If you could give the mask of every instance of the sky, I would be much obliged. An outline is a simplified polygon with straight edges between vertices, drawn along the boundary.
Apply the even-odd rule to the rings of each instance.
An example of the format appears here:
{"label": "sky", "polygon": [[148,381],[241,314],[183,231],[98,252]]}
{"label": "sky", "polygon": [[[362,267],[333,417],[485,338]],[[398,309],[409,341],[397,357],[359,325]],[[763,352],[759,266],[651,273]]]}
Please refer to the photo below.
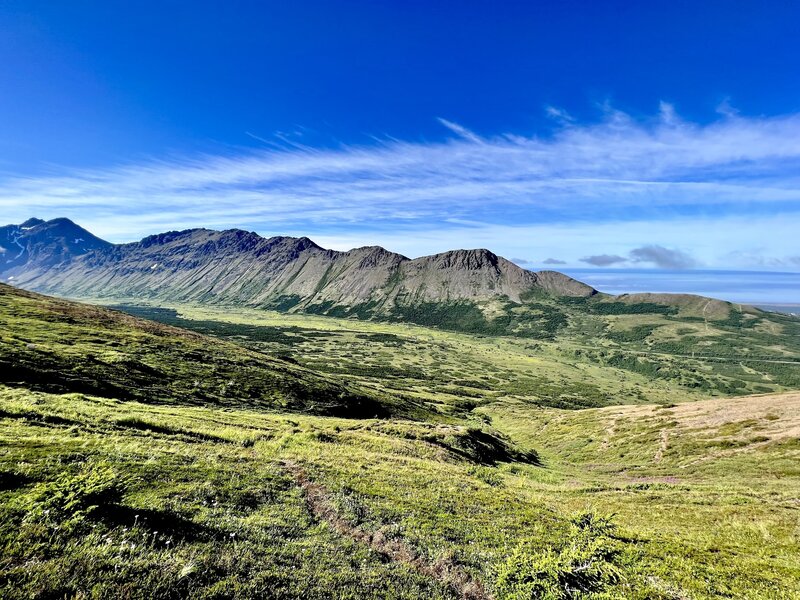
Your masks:
{"label": "sky", "polygon": [[485,2],[395,1],[125,2],[109,1],[42,2],[4,0],[0,5],[0,223],[18,223],[30,217],[69,217],[103,238],[120,243],[162,231],[195,227],[248,229],[264,235],[304,235],[335,250],[377,244],[413,257],[460,247],[486,247],[528,268],[643,270],[732,270],[800,272],[800,3],[779,0]]}

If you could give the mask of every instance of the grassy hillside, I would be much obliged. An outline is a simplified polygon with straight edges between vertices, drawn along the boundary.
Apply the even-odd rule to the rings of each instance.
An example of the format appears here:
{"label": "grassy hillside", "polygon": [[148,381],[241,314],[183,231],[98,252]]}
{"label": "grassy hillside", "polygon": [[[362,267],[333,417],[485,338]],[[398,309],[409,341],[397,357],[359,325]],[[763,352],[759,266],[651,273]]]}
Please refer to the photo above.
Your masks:
{"label": "grassy hillside", "polygon": [[340,381],[318,375],[295,365],[253,352],[233,344],[135,318],[119,312],[42,296],[0,284],[0,316],[4,325],[0,332],[0,382],[48,391],[94,393],[110,397],[160,403],[181,403],[229,406],[258,406],[346,416],[372,416],[389,414],[391,407],[377,398],[347,387]]}
{"label": "grassy hillside", "polygon": [[[797,499],[800,494],[800,393],[726,398],[727,390],[690,387],[681,381],[605,364],[576,350],[598,351],[615,343],[602,330],[593,346],[575,336],[540,342],[513,336],[494,338],[405,325],[247,311],[144,309],[144,313],[229,339],[219,340],[125,315],[0,287],[1,351],[5,384],[0,382],[0,596],[7,598],[286,598],[709,599],[713,598],[790,599],[800,595]],[[669,356],[672,365],[699,364],[705,378],[724,381],[733,376],[706,360]],[[785,385],[748,372],[759,384],[781,390]],[[609,330],[619,314],[602,315]],[[367,401],[380,418],[363,414]],[[718,335],[725,325],[708,325]]]}
{"label": "grassy hillside", "polygon": [[[713,433],[720,443],[713,451],[738,448],[719,461],[697,445],[679,442],[659,455],[655,429],[675,420],[672,432],[693,424],[674,409],[637,408],[645,418],[608,432],[616,408],[585,412],[500,405],[488,412],[497,428],[509,431],[520,445],[486,451],[476,428],[405,421],[351,420],[211,408],[148,405],[73,394],[55,395],[2,387],[0,391],[2,456],[0,589],[7,598],[71,596],[158,598],[338,597],[536,598],[537,586],[565,580],[605,593],[585,597],[668,598],[793,598],[800,593],[796,517],[798,440],[795,434],[777,433],[783,409],[796,415],[800,407],[798,398],[745,417],[767,425],[771,443],[753,441],[739,447],[740,425],[721,425]],[[587,560],[593,567],[586,581],[578,577]],[[544,450],[540,458],[522,451],[528,445]],[[679,468],[697,458],[707,463],[690,469]],[[593,444],[601,451],[596,460],[585,446]],[[641,443],[630,440],[631,429],[641,435]]]}
{"label": "grassy hillside", "polygon": [[[798,524],[797,511],[800,482],[800,393],[791,394],[707,400],[671,406],[630,406],[574,411],[538,409],[516,402],[497,403],[483,410],[494,426],[506,433],[523,448],[536,446],[544,465],[560,476],[556,494],[565,511],[594,506],[616,514],[618,523],[648,540],[648,547],[662,556],[654,574],[669,574],[677,597],[790,598],[800,595]],[[542,493],[552,498],[553,488]]]}

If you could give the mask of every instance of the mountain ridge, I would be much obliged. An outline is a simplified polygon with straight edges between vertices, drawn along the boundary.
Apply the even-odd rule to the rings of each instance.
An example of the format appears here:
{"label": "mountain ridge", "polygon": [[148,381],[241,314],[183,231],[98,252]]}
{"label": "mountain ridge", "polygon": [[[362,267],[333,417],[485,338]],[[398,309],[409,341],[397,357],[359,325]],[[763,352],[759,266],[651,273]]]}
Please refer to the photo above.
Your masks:
{"label": "mountain ridge", "polygon": [[[307,237],[276,236],[268,238],[240,229],[223,230],[191,229],[156,234],[128,244],[109,244],[64,218],[52,221],[30,220],[32,229],[17,237],[21,226],[11,225],[0,229],[7,239],[29,244],[18,261],[1,265],[0,273],[6,281],[41,292],[78,297],[131,296],[177,301],[196,301],[296,310],[317,309],[321,306],[369,307],[369,311],[390,311],[393,307],[429,303],[482,301],[500,297],[519,304],[531,292],[560,296],[588,297],[598,293],[592,287],[554,271],[530,272],[486,249],[453,250],[412,259],[378,246],[366,246],[342,252],[323,248]],[[92,239],[92,247],[63,251],[65,235],[49,245],[41,237],[56,221],[64,228],[68,222],[85,239]],[[9,244],[2,244],[7,254]]]}

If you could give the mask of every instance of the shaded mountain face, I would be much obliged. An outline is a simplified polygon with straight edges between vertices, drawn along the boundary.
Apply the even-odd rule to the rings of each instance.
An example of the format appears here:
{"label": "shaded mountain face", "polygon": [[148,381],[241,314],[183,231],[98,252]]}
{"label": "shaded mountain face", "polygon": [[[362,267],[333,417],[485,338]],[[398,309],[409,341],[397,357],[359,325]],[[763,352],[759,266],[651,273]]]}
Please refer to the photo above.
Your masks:
{"label": "shaded mountain face", "polygon": [[[529,272],[485,249],[452,251],[412,260],[379,247],[364,247],[342,252],[323,249],[307,238],[278,237],[266,238],[241,230],[219,231],[196,229],[154,235],[132,244],[110,245],[92,236],[95,246],[79,253],[28,251],[4,267],[3,278],[23,287],[43,292],[74,297],[157,299],[167,301],[191,301],[326,313],[339,306],[361,317],[390,312],[397,306],[480,301],[501,297],[517,303],[531,294],[542,293],[554,296],[589,296],[597,293],[590,287],[557,272]],[[47,247],[64,249],[68,236],[58,234]],[[46,231],[54,222],[36,223],[30,231]],[[23,226],[10,226],[13,238]]]}
{"label": "shaded mountain face", "polygon": [[97,237],[68,219],[60,218],[45,222],[40,219],[32,218],[19,225],[9,225],[0,227],[0,273],[33,267],[43,270],[96,250],[104,250],[110,248],[111,244]]}

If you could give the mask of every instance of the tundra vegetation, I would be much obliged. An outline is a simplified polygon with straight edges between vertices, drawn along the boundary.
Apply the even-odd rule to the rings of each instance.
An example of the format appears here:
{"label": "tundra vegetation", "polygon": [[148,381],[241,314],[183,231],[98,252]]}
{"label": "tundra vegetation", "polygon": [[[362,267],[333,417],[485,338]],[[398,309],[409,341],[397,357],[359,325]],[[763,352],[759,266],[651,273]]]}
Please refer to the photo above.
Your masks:
{"label": "tundra vegetation", "polygon": [[788,599],[800,596],[799,498],[800,413],[798,320],[744,310],[714,315],[697,307],[575,299],[558,305],[534,298],[519,307],[476,305],[481,314],[500,319],[511,310],[528,314],[529,332],[470,330],[403,323],[196,306],[123,306],[128,314],[0,287],[0,595],[9,598],[549,598],[731,598]]}

